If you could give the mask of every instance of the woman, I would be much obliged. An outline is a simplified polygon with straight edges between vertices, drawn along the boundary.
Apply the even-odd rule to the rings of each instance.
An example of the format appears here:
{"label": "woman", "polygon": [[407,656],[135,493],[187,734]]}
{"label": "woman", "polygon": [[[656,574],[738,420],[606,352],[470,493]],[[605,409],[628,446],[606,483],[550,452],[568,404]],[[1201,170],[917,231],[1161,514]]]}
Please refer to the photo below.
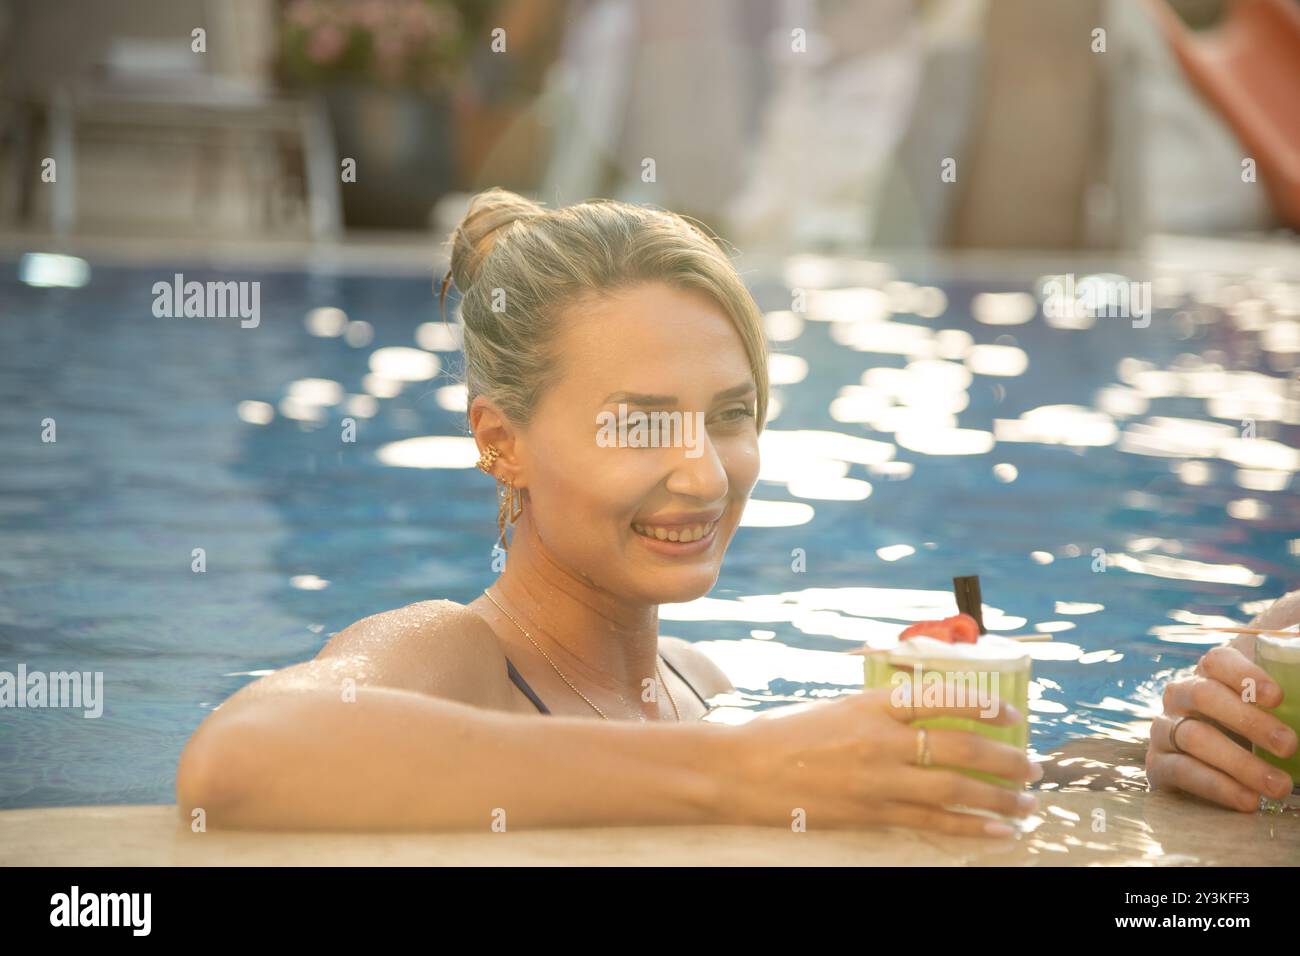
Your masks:
{"label": "woman", "polygon": [[[1261,795],[1279,799],[1291,793],[1295,782],[1287,773],[1251,753],[1253,743],[1282,758],[1297,752],[1297,733],[1260,707],[1275,708],[1282,702],[1282,690],[1254,661],[1254,636],[1244,635],[1229,644],[1209,650],[1198,662],[1195,675],[1168,683],[1163,694],[1164,714],[1152,723],[1146,765],[1148,780],[1151,788],[1186,792],[1246,813],[1258,810]],[[1251,627],[1270,629],[1289,628],[1300,622],[1300,590],[1285,595],[1249,623]]]}
{"label": "woman", "polygon": [[[506,191],[477,195],[451,241],[451,275],[462,295],[469,419],[483,470],[498,480],[506,569],[467,607],[436,599],[369,617],[336,634],[314,659],[266,676],[239,691],[200,725],[179,759],[177,791],[183,813],[201,807],[216,826],[397,829],[713,823],[788,826],[798,818],[814,828],[893,824],[959,834],[1011,835],[1007,824],[944,808],[956,804],[1011,816],[1032,811],[1034,797],[978,781],[951,768],[977,769],[1021,782],[1042,777],[1022,751],[969,732],[912,729],[911,719],[941,714],[979,717],[978,709],[898,706],[884,690],[768,712],[741,726],[701,721],[709,697],[733,689],[723,673],[687,642],[658,636],[658,604],[696,599],[710,591],[759,470],[757,438],[767,409],[767,355],[760,314],[727,257],[710,238],[678,216],[619,203],[595,202],[549,211]],[[704,425],[689,445],[609,445],[606,416],[658,411]],[[991,721],[1018,721],[1014,707],[1003,706]]]}

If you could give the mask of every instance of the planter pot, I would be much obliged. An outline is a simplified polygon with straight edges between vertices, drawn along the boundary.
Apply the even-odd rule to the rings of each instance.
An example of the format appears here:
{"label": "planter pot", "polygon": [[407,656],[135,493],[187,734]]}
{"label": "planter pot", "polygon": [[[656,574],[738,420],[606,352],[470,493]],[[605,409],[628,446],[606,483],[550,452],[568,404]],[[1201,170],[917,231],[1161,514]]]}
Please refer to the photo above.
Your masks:
{"label": "planter pot", "polygon": [[349,228],[428,229],[431,209],[438,198],[451,189],[454,173],[453,117],[448,101],[418,93],[355,85],[330,88],[324,94],[333,127],[339,159],[350,158],[356,160],[356,181],[341,183],[344,222]]}

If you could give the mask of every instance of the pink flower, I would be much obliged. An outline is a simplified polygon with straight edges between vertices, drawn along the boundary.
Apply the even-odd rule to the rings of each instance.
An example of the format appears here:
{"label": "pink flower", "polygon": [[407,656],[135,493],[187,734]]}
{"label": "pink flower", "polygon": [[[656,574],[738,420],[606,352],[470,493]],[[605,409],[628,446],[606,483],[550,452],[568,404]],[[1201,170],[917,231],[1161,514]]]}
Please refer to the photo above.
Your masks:
{"label": "pink flower", "polygon": [[311,0],[293,0],[286,12],[286,21],[300,29],[309,29],[316,23],[320,16],[320,11],[316,3]]}
{"label": "pink flower", "polygon": [[424,3],[408,3],[403,10],[403,27],[409,35],[422,39],[433,32],[436,26],[436,18],[431,8]]}
{"label": "pink flower", "polygon": [[307,56],[316,64],[322,65],[332,62],[342,53],[347,44],[347,36],[342,30],[335,26],[327,24],[312,31],[308,37],[306,47]]}
{"label": "pink flower", "polygon": [[401,60],[406,50],[406,39],[402,33],[386,31],[377,35],[375,41],[375,52],[381,62],[397,62]]}
{"label": "pink flower", "polygon": [[363,0],[355,8],[358,22],[373,31],[379,28],[388,17],[388,5],[382,0]]}

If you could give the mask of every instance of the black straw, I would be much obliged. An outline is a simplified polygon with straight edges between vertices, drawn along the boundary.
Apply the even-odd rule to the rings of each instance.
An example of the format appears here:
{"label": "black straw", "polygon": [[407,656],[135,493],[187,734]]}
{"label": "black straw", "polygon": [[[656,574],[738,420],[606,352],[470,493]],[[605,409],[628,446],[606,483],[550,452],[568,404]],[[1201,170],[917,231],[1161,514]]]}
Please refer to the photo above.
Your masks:
{"label": "black straw", "polygon": [[982,599],[978,575],[953,577],[953,586],[959,612],[970,615],[976,621],[981,635],[987,633],[982,617]]}

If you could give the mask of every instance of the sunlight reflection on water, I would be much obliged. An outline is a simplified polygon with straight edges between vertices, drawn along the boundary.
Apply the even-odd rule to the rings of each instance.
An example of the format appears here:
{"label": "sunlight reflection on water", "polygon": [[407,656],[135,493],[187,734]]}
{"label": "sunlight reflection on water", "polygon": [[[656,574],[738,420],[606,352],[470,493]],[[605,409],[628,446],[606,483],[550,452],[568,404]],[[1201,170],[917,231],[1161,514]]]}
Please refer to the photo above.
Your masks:
{"label": "sunlight reflection on water", "polygon": [[[1300,284],[1295,273],[1153,275],[1155,313],[1145,329],[1123,318],[1044,320],[1039,283],[903,278],[889,265],[798,256],[754,284],[773,346],[771,424],[762,437],[762,472],[714,591],[702,600],[661,608],[662,630],[695,641],[732,676],[742,712],[851,691],[863,680],[855,645],[888,646],[909,622],[954,614],[951,576],[978,572],[994,633],[1052,632],[1054,641],[1033,645],[1032,742],[1041,753],[1083,734],[1134,742],[1159,707],[1160,683],[1223,637],[1201,628],[1244,623],[1284,591],[1299,586],[1300,512],[1294,477],[1300,466]],[[256,674],[310,657],[330,635],[365,614],[436,596],[470,601],[491,578],[496,504],[464,426],[465,388],[457,379],[459,326],[441,321],[424,281],[281,274],[264,277],[265,322],[253,333],[185,319],[163,324],[149,316],[150,274],[99,267],[80,289],[0,281],[0,437],[12,461],[0,474],[0,662],[108,668],[110,705],[95,737],[67,722],[23,720],[0,751],[0,805],[168,801],[176,753],[205,710]],[[84,773],[14,776],[38,754],[79,759]],[[50,413],[61,417],[58,444],[32,442],[32,424]],[[334,431],[346,416],[359,420],[356,443],[340,448]],[[191,549],[202,544],[211,561],[206,577],[190,574]]]}

